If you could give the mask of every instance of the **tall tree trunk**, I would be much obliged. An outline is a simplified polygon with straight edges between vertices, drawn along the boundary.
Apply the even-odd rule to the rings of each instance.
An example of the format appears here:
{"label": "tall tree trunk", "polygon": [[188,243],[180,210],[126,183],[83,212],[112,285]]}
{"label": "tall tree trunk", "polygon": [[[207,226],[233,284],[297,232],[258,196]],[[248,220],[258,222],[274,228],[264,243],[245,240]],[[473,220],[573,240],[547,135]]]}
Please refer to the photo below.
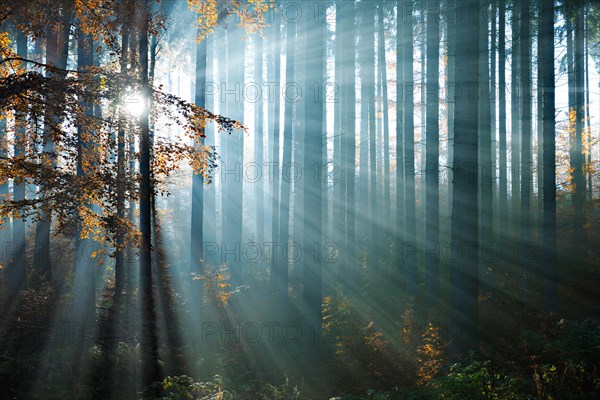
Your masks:
{"label": "tall tree trunk", "polygon": [[540,51],[538,61],[542,78],[542,111],[543,153],[543,251],[544,303],[547,311],[557,311],[557,277],[556,254],[556,164],[555,157],[556,153],[555,130],[555,85],[554,62],[554,4],[545,0],[538,0],[538,6],[540,11],[539,28]]}
{"label": "tall tree trunk", "polygon": [[478,234],[478,128],[477,124],[479,109],[478,98],[479,90],[472,90],[478,87],[477,77],[479,65],[479,16],[471,8],[472,4],[465,3],[457,4],[458,17],[456,23],[456,63],[455,78],[456,86],[464,91],[471,87],[474,98],[469,95],[457,96],[455,107],[453,204],[451,220],[452,225],[451,292],[450,316],[452,325],[461,330],[453,340],[454,351],[465,354],[468,349],[478,349],[478,252],[477,248]]}
{"label": "tall tree trunk", "polygon": [[[291,197],[291,177],[286,173],[282,173],[281,185],[279,227],[279,249],[286,249],[289,241],[290,201]],[[290,171],[292,159],[292,140],[294,121],[294,103],[288,99],[284,105],[284,123],[283,140],[282,171]],[[287,318],[288,294],[288,284],[289,266],[287,257],[278,257],[278,274],[276,305],[278,303],[280,320]],[[294,82],[295,76],[295,56],[296,22],[288,21],[286,25],[287,29],[286,48],[286,82]]]}
{"label": "tall tree trunk", "polygon": [[[273,176],[272,203],[272,242],[278,243],[280,236],[279,232],[281,207],[280,196],[280,182],[282,175],[282,169],[280,163],[280,96],[276,95],[274,99],[273,108],[273,128],[272,126],[273,137],[271,143],[272,164],[275,171]],[[281,20],[278,13],[275,13],[274,22],[272,28],[273,39],[272,50],[273,56],[274,82],[280,82],[281,68]],[[277,283],[279,279],[277,261],[279,254],[274,248],[271,266],[270,286],[272,293],[276,293],[277,289]]]}
{"label": "tall tree trunk", "polygon": [[[191,273],[202,276],[204,272],[205,257],[204,251],[204,177],[201,173],[194,173],[192,177],[191,234],[190,239],[191,246],[190,261]],[[204,37],[196,46],[195,92],[194,104],[202,108],[206,108],[207,58],[207,41]],[[193,310],[200,310],[195,317],[196,319],[201,312],[202,302],[202,288],[203,284],[198,282],[192,282],[193,287],[190,293]],[[199,151],[204,144],[204,130],[200,135],[196,136],[195,145]]]}
{"label": "tall tree trunk", "polygon": [[585,169],[587,173],[587,194],[586,199],[591,202],[593,198],[593,183],[594,171],[592,167],[592,141],[591,118],[590,109],[591,105],[590,94],[589,63],[589,38],[591,35],[589,31],[589,3],[585,4],[584,29],[585,42],[584,40],[585,52],[584,56],[585,64],[585,109],[586,133],[585,138],[588,143],[589,149],[586,151],[587,155],[586,160],[584,160],[585,165]]}
{"label": "tall tree trunk", "polygon": [[530,298],[532,271],[531,248],[530,236],[532,236],[530,211],[532,176],[531,144],[532,130],[532,96],[531,70],[530,9],[529,2],[523,1],[521,5],[520,18],[520,67],[521,95],[520,99],[521,121],[521,176],[520,223],[522,244],[520,253],[521,265],[524,269],[525,293],[526,298]]}
{"label": "tall tree trunk", "polygon": [[[304,320],[306,336],[306,347],[305,357],[306,365],[313,367],[319,364],[320,353],[318,344],[321,330],[322,318],[321,310],[322,302],[322,289],[321,285],[322,267],[321,263],[322,235],[322,198],[323,188],[321,176],[318,172],[324,160],[323,141],[323,133],[325,117],[322,96],[317,97],[307,96],[304,103],[305,137],[304,165],[307,169],[317,165],[316,176],[306,179],[304,186],[304,210],[303,229],[304,233],[303,248],[304,259],[303,290]],[[306,79],[305,91],[309,91],[313,83],[318,89],[323,87],[325,72],[325,21],[321,19],[316,20],[306,18],[306,51],[305,55]]]}
{"label": "tall tree trunk", "polygon": [[[360,23],[359,28],[359,40],[358,53],[360,68],[360,122],[359,175],[358,179],[359,183],[358,204],[363,206],[359,208],[359,221],[358,225],[360,228],[361,242],[365,241],[370,234],[369,225],[371,222],[369,219],[369,173],[368,169],[369,157],[369,91],[374,89],[369,79],[369,53],[368,49],[373,46],[373,36],[369,37],[369,29],[368,25],[372,24],[367,15],[367,9],[373,4],[363,4],[359,3],[357,11],[359,16]],[[366,253],[368,261],[369,259],[369,242],[361,245],[365,252],[364,254],[360,254],[358,262],[362,265]]]}
{"label": "tall tree trunk", "polygon": [[506,107],[506,75],[505,71],[506,65],[506,0],[499,0],[498,67],[499,108],[498,112],[499,164],[499,182],[498,205],[498,237],[502,240],[507,232],[508,202],[507,152]]}
{"label": "tall tree trunk", "polygon": [[511,177],[511,235],[511,240],[516,240],[520,234],[520,217],[519,213],[520,205],[520,170],[521,166],[520,161],[520,97],[522,92],[520,88],[520,59],[519,4],[513,0],[511,22],[512,47],[511,52],[511,111],[511,161],[510,165]]}
{"label": "tall tree trunk", "polygon": [[[481,8],[479,26],[479,47],[480,51],[479,66],[479,89],[481,94],[479,98],[479,117],[478,121],[479,139],[479,163],[481,167],[479,179],[480,193],[480,207],[481,211],[479,221],[480,226],[479,233],[479,245],[486,249],[493,243],[493,234],[492,230],[493,220],[492,216],[493,210],[493,196],[492,149],[491,114],[490,98],[485,94],[490,93],[490,78],[488,37],[489,33],[488,24],[488,2],[483,0],[479,2]],[[481,258],[479,272],[483,290],[490,292],[491,281],[485,259]]]}
{"label": "tall tree trunk", "polygon": [[[370,44],[366,51],[366,60],[369,62],[366,64],[368,89],[367,91],[368,99],[369,125],[368,129],[369,141],[369,223],[369,234],[368,238],[375,238],[378,233],[379,228],[377,199],[378,201],[377,186],[377,171],[376,148],[377,144],[376,115],[376,103],[375,92],[377,84],[375,76],[375,10],[373,4],[365,5],[365,11],[363,15],[366,32],[366,41]],[[378,269],[380,261],[378,258],[379,252],[379,240],[369,240],[368,251],[368,267],[371,269]]]}
{"label": "tall tree trunk", "polygon": [[[10,260],[7,247],[11,241],[10,238],[12,234],[11,227],[11,222],[9,218],[3,219],[0,222],[0,265],[5,266],[7,260]],[[6,129],[6,121],[5,112],[0,112],[0,158],[5,159],[8,155],[8,137]],[[0,176],[0,198],[7,200],[10,200],[9,187],[9,180],[3,176]],[[14,252],[14,247],[11,247],[10,251]],[[14,298],[14,292],[9,295]],[[12,272],[12,265],[11,267],[11,274]]]}
{"label": "tall tree trunk", "polygon": [[380,230],[383,235],[381,243],[385,247],[381,250],[388,248],[388,242],[391,212],[390,181],[390,157],[389,124],[389,103],[388,98],[386,48],[384,28],[384,3],[378,5],[378,59],[379,79],[381,83],[382,102],[383,106],[382,114],[383,144],[383,195],[382,202],[377,207],[382,211],[379,219],[381,226]]}
{"label": "tall tree trunk", "polygon": [[574,157],[571,162],[575,187],[573,201],[573,205],[575,213],[574,222],[574,238],[576,246],[574,254],[578,262],[584,262],[585,258],[585,239],[584,226],[585,220],[584,211],[585,195],[586,191],[585,184],[585,179],[583,170],[584,164],[583,145],[584,113],[584,54],[584,8],[581,4],[575,12],[574,35],[574,69],[575,91],[575,113],[576,117],[575,130],[575,148]]}
{"label": "tall tree trunk", "polygon": [[404,205],[404,189],[405,185],[404,166],[404,133],[403,118],[404,103],[406,99],[406,85],[404,81],[404,48],[405,44],[404,35],[404,27],[407,19],[412,17],[405,8],[406,2],[398,0],[396,5],[397,7],[396,17],[397,21],[396,48],[396,141],[395,145],[396,155],[396,212],[395,245],[396,261],[400,278],[403,279],[406,273],[403,254],[404,228],[405,224]]}
{"label": "tall tree trunk", "polygon": [[439,25],[439,2],[434,2],[427,10],[427,63],[426,134],[426,157],[425,172],[426,176],[425,217],[425,279],[426,311],[431,311],[439,299],[439,260],[438,256],[439,236],[439,49],[440,38]]}
{"label": "tall tree trunk", "polygon": [[[334,95],[335,97],[334,101],[333,154],[333,181],[332,185],[333,197],[332,204],[333,208],[332,215],[332,234],[329,239],[334,242],[342,243],[342,252],[346,251],[345,243],[346,219],[344,207],[346,186],[346,181],[343,172],[345,167],[343,160],[345,155],[344,140],[343,136],[349,133],[344,131],[344,122],[343,118],[344,108],[344,103],[343,92],[345,68],[344,61],[345,63],[344,55],[346,50],[344,47],[345,23],[343,0],[336,0],[336,25],[334,46],[335,52],[335,83],[334,87],[338,90]],[[336,280],[340,280],[343,275],[341,271],[337,270]],[[335,265],[338,267],[345,265],[345,263]]]}
{"label": "tall tree trunk", "polygon": [[[490,67],[489,71],[490,77],[490,82],[489,101],[491,109],[490,121],[491,127],[491,163],[489,167],[491,177],[492,191],[492,200],[494,204],[491,211],[492,218],[494,219],[495,215],[497,199],[497,161],[496,154],[497,150],[496,131],[497,123],[496,118],[497,96],[496,98],[497,80],[497,73],[496,69],[497,53],[497,0],[490,0],[491,11],[490,18],[490,43],[489,47],[490,55]],[[496,219],[491,227],[492,233],[492,241],[495,234]]]}
{"label": "tall tree trunk", "polygon": [[355,160],[356,150],[356,89],[355,85],[356,71],[356,41],[355,0],[347,1],[342,0],[340,6],[343,29],[339,38],[343,51],[342,84],[340,88],[342,107],[342,148],[343,153],[342,164],[342,179],[345,183],[344,200],[341,204],[345,213],[345,234],[341,264],[348,269],[347,274],[348,278],[344,281],[346,289],[351,292],[354,288],[358,262],[355,256],[356,245],[355,240],[355,216],[356,212],[355,195],[355,176],[356,164]]}
{"label": "tall tree trunk", "polygon": [[151,207],[153,195],[151,181],[150,115],[151,95],[149,80],[148,52],[149,48],[148,37],[149,7],[148,0],[144,0],[140,5],[139,49],[140,61],[140,79],[142,83],[142,96],[145,108],[140,117],[140,161],[139,165],[140,171],[140,214],[139,227],[141,234],[140,256],[139,289],[141,312],[141,337],[140,341],[143,349],[141,368],[141,389],[151,395],[152,390],[148,387],[153,383],[158,380],[159,376],[156,323],[155,316],[155,304],[153,292],[152,255],[152,222]]}
{"label": "tall tree trunk", "polygon": [[[426,46],[427,36],[426,27],[426,15],[429,7],[427,0],[420,0],[417,4],[420,9],[419,16],[419,37],[420,44],[419,48],[420,56],[420,78],[419,83],[420,101],[419,105],[420,115],[420,125],[419,123],[420,138],[418,145],[420,155],[417,173],[419,176],[419,188],[415,187],[416,195],[416,200],[420,206],[416,210],[419,214],[418,218],[425,218],[426,198],[425,188],[426,184],[423,175],[425,167],[426,151],[426,78],[427,65],[429,62]],[[421,236],[421,223],[416,228],[415,238]],[[426,236],[425,229],[423,231],[423,239]]]}
{"label": "tall tree trunk", "polygon": [[[90,257],[92,253],[99,244],[94,239],[81,237],[81,226],[79,226],[76,238],[76,248],[74,290],[74,297],[75,316],[84,327],[87,323],[93,322],[95,315],[95,264]],[[78,131],[77,154],[77,175],[80,179],[84,179],[88,172],[89,167],[88,160],[93,159],[95,150],[94,143],[87,139],[89,135],[83,127],[79,126]],[[93,64],[93,39],[91,35],[86,35],[79,28],[78,37],[78,71],[85,73]],[[93,104],[85,103],[85,113],[87,117],[93,118]],[[82,205],[92,211],[90,204]]]}
{"label": "tall tree trunk", "polygon": [[[125,182],[126,178],[125,173],[126,164],[125,155],[125,147],[126,141],[124,116],[120,115],[117,142],[117,176],[116,199],[117,217],[124,222],[125,214]],[[116,236],[115,263],[115,297],[120,300],[124,286],[125,270],[125,233],[123,229],[119,229]],[[128,60],[129,34],[127,25],[125,23],[122,30],[121,57],[120,64],[121,73],[125,73],[127,69]],[[114,302],[119,305],[120,301]]]}
{"label": "tall tree trunk", "polygon": [[[203,241],[210,243],[217,243],[217,230],[216,187],[216,183],[212,180],[209,184],[205,184],[203,197],[204,199],[203,214]],[[213,93],[216,81],[213,64],[216,55],[215,42],[215,34],[211,34],[202,39],[207,41],[207,46],[206,87],[211,86],[211,91],[205,91],[205,100],[206,108],[210,110],[216,110],[217,101]],[[207,146],[216,146],[216,141],[215,128],[213,124],[208,124],[205,129],[206,138],[204,139]],[[218,264],[215,254],[203,254],[205,263],[212,265]]]}
{"label": "tall tree trunk", "polygon": [[[57,33],[54,28],[49,26],[47,32],[46,63],[53,65],[61,70],[65,70],[67,66],[68,51],[73,4],[73,1],[67,1],[62,4],[61,21],[60,20],[61,28]],[[34,265],[38,269],[41,280],[50,281],[52,276],[51,271],[52,267],[50,249],[51,214],[42,216],[41,220],[37,222],[36,227],[35,249],[34,256]],[[55,162],[54,146],[50,136],[50,127],[45,127],[43,151],[44,156],[49,158],[53,166]],[[45,115],[46,125],[53,118],[52,124],[58,126],[60,123],[60,116],[55,116]],[[61,71],[57,77],[64,78],[67,74]],[[55,73],[47,71],[48,77]],[[43,193],[44,189],[41,185],[39,190]]]}
{"label": "tall tree trunk", "polygon": [[[263,98],[261,95],[256,103],[255,116],[254,157],[254,161],[261,171],[263,167],[263,138],[264,130],[263,123],[264,115]],[[255,189],[256,215],[256,241],[259,246],[263,246],[264,240],[264,192],[263,188],[264,180],[260,178],[254,183]],[[255,61],[254,59],[256,81],[255,82],[258,87],[263,88],[263,37],[258,33],[255,37]]]}
{"label": "tall tree trunk", "polygon": [[406,283],[406,289],[409,296],[416,296],[417,274],[416,242],[415,189],[415,152],[414,131],[413,58],[413,31],[412,4],[407,2],[404,6],[405,14],[403,35],[404,39],[403,48],[403,62],[401,66],[404,70],[403,75],[405,91],[403,105],[404,165],[404,176],[405,202],[404,206],[405,224],[402,252],[405,259]]}
{"label": "tall tree trunk", "polygon": [[[447,127],[448,131],[447,154],[447,200],[447,215],[450,216],[452,211],[453,175],[453,169],[452,165],[453,161],[454,145],[454,124],[456,89],[455,80],[456,42],[455,33],[456,35],[455,22],[455,18],[446,18],[448,37],[447,43],[448,65],[447,73],[448,87],[448,110]],[[447,4],[451,4],[452,0],[448,0]]]}
{"label": "tall tree trunk", "polygon": [[[14,252],[11,256],[12,260],[8,274],[10,280],[11,298],[15,299],[19,291],[25,288],[26,284],[26,252],[27,248],[26,231],[26,220],[21,218],[13,218],[12,242],[14,246]],[[15,113],[15,127],[14,152],[14,157],[25,157],[26,116],[20,113]],[[17,180],[13,182],[13,197],[14,201],[22,201],[26,199],[25,182]],[[17,37],[17,55],[23,58],[27,58],[27,38],[22,32],[18,32]]]}

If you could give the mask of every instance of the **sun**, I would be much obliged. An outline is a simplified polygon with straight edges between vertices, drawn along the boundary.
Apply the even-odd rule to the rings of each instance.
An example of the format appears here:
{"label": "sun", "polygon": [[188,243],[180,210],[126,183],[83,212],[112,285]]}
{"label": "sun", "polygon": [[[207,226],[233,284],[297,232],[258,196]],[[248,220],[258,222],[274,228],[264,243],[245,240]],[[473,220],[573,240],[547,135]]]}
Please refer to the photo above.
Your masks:
{"label": "sun", "polygon": [[144,97],[140,94],[135,92],[128,92],[124,97],[123,101],[125,108],[129,114],[133,116],[138,117],[145,111]]}

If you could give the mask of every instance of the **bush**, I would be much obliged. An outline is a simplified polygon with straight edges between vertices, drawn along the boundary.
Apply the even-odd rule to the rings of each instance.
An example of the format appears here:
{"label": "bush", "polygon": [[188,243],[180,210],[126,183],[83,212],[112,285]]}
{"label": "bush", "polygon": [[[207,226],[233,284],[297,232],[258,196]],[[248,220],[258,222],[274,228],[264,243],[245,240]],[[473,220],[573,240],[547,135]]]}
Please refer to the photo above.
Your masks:
{"label": "bush", "polygon": [[449,372],[446,376],[430,381],[426,386],[431,390],[433,397],[437,399],[460,400],[516,400],[527,399],[528,397],[520,393],[521,386],[519,381],[516,377],[509,374],[494,370],[490,361],[481,362],[479,361],[470,361],[467,365],[453,364],[450,368]]}

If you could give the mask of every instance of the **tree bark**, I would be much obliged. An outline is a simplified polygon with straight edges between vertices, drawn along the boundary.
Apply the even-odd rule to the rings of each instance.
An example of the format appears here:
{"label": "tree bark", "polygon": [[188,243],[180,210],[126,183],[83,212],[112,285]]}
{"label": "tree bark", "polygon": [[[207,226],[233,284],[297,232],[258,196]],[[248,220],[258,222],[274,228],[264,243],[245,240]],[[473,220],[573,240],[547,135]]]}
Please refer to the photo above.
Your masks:
{"label": "tree bark", "polygon": [[[479,8],[474,12],[470,9],[471,3],[457,3],[456,40],[456,62],[455,79],[456,85],[464,94],[457,97],[455,106],[453,203],[451,220],[452,224],[451,297],[450,311],[451,323],[458,331],[457,336],[453,338],[453,350],[458,353],[465,354],[467,350],[478,348],[478,298],[479,290],[477,241],[478,237],[478,128],[477,124],[479,109],[478,99],[479,93],[477,80],[479,64]],[[470,94],[464,95],[468,89]]]}

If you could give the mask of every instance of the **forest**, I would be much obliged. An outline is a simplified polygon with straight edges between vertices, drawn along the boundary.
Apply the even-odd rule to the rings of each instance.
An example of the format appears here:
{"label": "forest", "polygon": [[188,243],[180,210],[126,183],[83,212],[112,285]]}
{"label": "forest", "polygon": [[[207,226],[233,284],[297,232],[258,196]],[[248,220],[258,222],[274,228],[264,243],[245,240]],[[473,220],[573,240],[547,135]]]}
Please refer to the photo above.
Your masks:
{"label": "forest", "polygon": [[600,0],[0,0],[0,399],[423,400],[590,400],[600,395]]}

